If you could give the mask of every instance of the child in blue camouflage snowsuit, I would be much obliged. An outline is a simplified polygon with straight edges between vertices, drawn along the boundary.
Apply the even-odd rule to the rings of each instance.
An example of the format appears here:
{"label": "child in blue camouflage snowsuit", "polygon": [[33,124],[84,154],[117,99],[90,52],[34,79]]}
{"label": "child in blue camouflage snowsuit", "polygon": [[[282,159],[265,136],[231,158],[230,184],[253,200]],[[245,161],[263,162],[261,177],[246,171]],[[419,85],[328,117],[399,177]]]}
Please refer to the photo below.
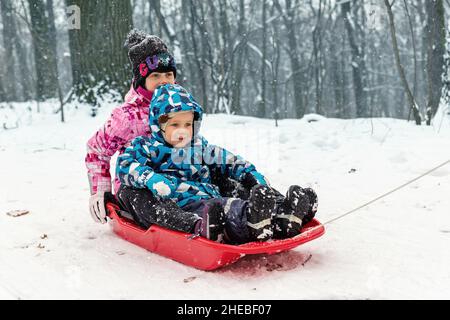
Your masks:
{"label": "child in blue camouflage snowsuit", "polygon": [[[133,210],[146,214],[140,214],[140,224],[146,227],[153,223],[168,228],[191,233],[213,240],[237,244],[253,241],[263,241],[273,238],[286,238],[299,234],[302,225],[312,219],[317,209],[317,197],[312,189],[303,189],[298,186],[291,186],[285,197],[269,186],[265,177],[257,171],[254,165],[222,148],[208,143],[199,133],[203,112],[202,108],[184,88],[178,85],[169,84],[158,87],[155,91],[150,106],[149,124],[152,136],[135,138],[130,145],[118,159],[116,173],[122,184],[128,188],[125,193],[139,189],[149,191],[156,196],[178,206],[181,210],[171,210],[170,204],[167,210],[154,210],[147,208],[141,197],[128,196],[128,202],[134,204]],[[218,186],[212,183],[211,174],[214,170],[225,177],[229,177],[240,183],[250,191],[248,199],[221,196]]]}

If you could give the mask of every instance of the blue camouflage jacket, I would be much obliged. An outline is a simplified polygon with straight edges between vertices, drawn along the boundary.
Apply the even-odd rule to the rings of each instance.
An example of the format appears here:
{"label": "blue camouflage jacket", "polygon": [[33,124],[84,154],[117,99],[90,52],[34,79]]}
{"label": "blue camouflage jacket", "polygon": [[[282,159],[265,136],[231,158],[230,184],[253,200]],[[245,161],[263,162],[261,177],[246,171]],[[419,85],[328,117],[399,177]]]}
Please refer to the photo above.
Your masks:
{"label": "blue camouflage jacket", "polygon": [[[247,173],[253,175],[257,182],[264,185],[268,184],[264,176],[256,171],[255,166],[241,157],[233,154],[225,149],[208,143],[206,139],[199,134],[200,126],[203,114],[202,108],[184,88],[176,84],[167,84],[156,88],[150,106],[149,121],[151,136],[141,136],[134,139],[129,147],[118,157],[116,169],[116,173],[122,184],[137,188],[148,188],[157,196],[174,200],[181,207],[192,202],[210,198],[221,197],[218,187],[211,183],[211,170],[214,166],[219,168],[221,173],[240,182]],[[173,147],[164,140],[158,121],[160,117],[169,113],[180,111],[192,111],[194,115],[194,124],[192,140],[188,145],[182,148]]]}

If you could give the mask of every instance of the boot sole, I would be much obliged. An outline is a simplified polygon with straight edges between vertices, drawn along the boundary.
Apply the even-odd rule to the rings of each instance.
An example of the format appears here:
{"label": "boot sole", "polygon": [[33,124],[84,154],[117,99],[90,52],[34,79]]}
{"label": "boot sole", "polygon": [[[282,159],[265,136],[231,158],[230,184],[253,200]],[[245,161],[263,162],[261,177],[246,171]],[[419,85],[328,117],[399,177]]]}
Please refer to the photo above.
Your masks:
{"label": "boot sole", "polygon": [[[250,202],[250,213],[254,212],[256,211],[255,215],[265,218],[263,220],[257,219],[260,221],[253,223],[249,217],[247,219],[247,224],[250,230],[252,237],[253,238],[259,241],[265,241],[271,238],[273,234],[272,225],[272,216],[276,210],[276,196],[274,192],[268,187],[261,187],[256,189],[252,189],[250,197],[254,201]],[[269,203],[268,201],[269,199],[273,200]],[[256,201],[256,206],[252,204]]]}

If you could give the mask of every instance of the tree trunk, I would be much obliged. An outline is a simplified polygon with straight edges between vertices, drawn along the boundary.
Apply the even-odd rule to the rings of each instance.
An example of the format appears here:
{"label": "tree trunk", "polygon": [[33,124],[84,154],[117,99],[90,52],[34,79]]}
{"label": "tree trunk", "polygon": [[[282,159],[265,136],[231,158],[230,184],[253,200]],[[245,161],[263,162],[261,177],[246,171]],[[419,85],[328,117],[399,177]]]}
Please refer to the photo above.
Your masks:
{"label": "tree trunk", "polygon": [[15,41],[16,33],[15,35],[14,19],[13,15],[12,4],[10,0],[0,0],[0,8],[2,17],[3,31],[3,35],[4,51],[5,53],[3,62],[6,67],[6,73],[3,81],[4,99],[7,101],[12,101],[17,100],[17,96],[16,91],[18,78],[17,80],[16,76],[15,71],[13,46]]}
{"label": "tree trunk", "polygon": [[365,79],[365,72],[366,74],[364,59],[360,47],[357,42],[354,26],[356,24],[355,17],[350,17],[350,5],[351,1],[341,4],[343,19],[344,17],[344,24],[347,32],[349,43],[351,49],[352,67],[353,82],[357,117],[368,117],[367,95],[365,90],[366,86]]}
{"label": "tree trunk", "polygon": [[[202,91],[202,97],[201,102],[205,113],[209,113],[209,106],[207,90],[207,70],[205,64],[208,58],[207,52],[211,53],[210,52],[208,44],[208,40],[205,27],[205,23],[204,18],[198,17],[197,12],[197,7],[192,0],[188,0],[189,2],[190,13],[191,33],[191,37],[193,48],[194,54],[193,58],[196,64],[197,68],[199,72],[201,89]],[[195,34],[195,26],[197,26],[201,34],[200,39],[200,45],[197,44],[197,40]]]}
{"label": "tree trunk", "polygon": [[[426,106],[427,102],[427,84],[428,82],[426,70],[427,68],[427,39],[426,24],[425,22],[427,18],[423,2],[429,0],[417,0],[416,6],[417,18],[418,22],[416,22],[419,28],[419,34],[420,44],[418,50],[419,57],[418,78],[423,80],[418,83],[423,84],[418,87],[418,94],[419,95],[415,96],[419,106]],[[412,109],[408,112],[411,113]],[[408,120],[411,118],[408,116]]]}
{"label": "tree trunk", "polygon": [[64,107],[63,97],[60,84],[59,83],[58,58],[57,60],[57,34],[55,24],[55,19],[53,7],[53,0],[47,0],[46,2],[48,15],[49,29],[49,37],[52,51],[55,63],[56,75],[57,94],[60,102],[60,107],[59,111],[61,115],[61,122],[65,122]]}
{"label": "tree trunk", "polygon": [[[182,30],[180,31],[182,44],[181,43],[182,50],[181,54],[183,61],[188,61],[192,62],[192,53],[196,52],[193,48],[194,46],[191,42],[190,37],[193,27],[190,11],[189,0],[182,0],[181,3],[180,11],[178,14],[185,23]],[[200,89],[197,81],[200,79],[199,72],[193,63],[187,63],[183,68],[184,74],[179,77],[177,72],[177,82],[183,85],[184,82],[189,81],[191,88],[195,95],[200,92]],[[197,41],[194,39],[195,43]]]}
{"label": "tree trunk", "polygon": [[[272,57],[271,61],[272,69],[271,77],[272,77],[271,83],[272,89],[272,100],[271,107],[272,113],[271,111],[269,115],[275,119],[275,126],[278,127],[278,121],[280,113],[280,103],[278,79],[279,75],[280,51],[280,34],[278,29],[278,25],[276,23],[272,23],[271,25],[273,33],[271,38],[272,46]],[[272,6],[271,11],[271,16],[275,15],[274,14],[274,6]]]}
{"label": "tree trunk", "polygon": [[129,0],[66,0],[66,6],[75,5],[80,8],[80,29],[69,29],[73,82],[73,88],[79,101],[86,102],[93,106],[93,116],[98,105],[98,99],[105,94],[115,93],[116,100],[120,101],[129,87],[132,74],[126,51],[123,46],[127,34],[132,27],[132,8]]}
{"label": "tree trunk", "polygon": [[231,86],[232,95],[231,96],[232,100],[231,105],[231,114],[242,114],[241,101],[241,92],[242,80],[244,73],[244,69],[242,68],[243,58],[247,51],[247,38],[248,36],[245,32],[245,4],[244,0],[239,0],[239,19],[237,32],[238,36],[238,42],[236,52],[237,59],[235,65],[233,74],[233,78]]}
{"label": "tree trunk", "polygon": [[46,7],[48,14],[48,23],[49,33],[48,31],[50,42],[51,48],[53,52],[56,62],[57,60],[57,34],[55,24],[55,19],[53,7],[53,0],[46,0]]}
{"label": "tree trunk", "polygon": [[38,101],[57,96],[57,85],[56,60],[51,46],[52,46],[49,34],[49,23],[44,3],[39,0],[28,0],[31,22],[34,56],[37,82],[36,80],[36,95]]}
{"label": "tree trunk", "polygon": [[217,31],[220,37],[219,41],[220,55],[220,66],[218,88],[217,94],[219,99],[217,109],[221,112],[231,113],[230,108],[230,95],[229,90],[230,82],[229,78],[233,65],[233,61],[232,57],[233,53],[233,49],[231,43],[231,36],[230,25],[227,13],[227,6],[225,1],[219,1],[219,19],[214,20],[218,22],[217,27]]}
{"label": "tree trunk", "polygon": [[442,74],[444,61],[445,36],[445,32],[444,9],[442,0],[431,0],[426,1],[427,23],[426,31],[427,33],[427,64],[428,86],[427,118],[426,121],[427,125],[431,125],[431,119],[436,113],[439,105],[440,95],[441,97],[442,82],[441,78]]}
{"label": "tree trunk", "polygon": [[[21,85],[20,98],[24,101],[28,101],[35,96],[35,87],[33,79],[33,75],[32,71],[31,64],[23,63],[21,66],[21,76],[18,80]],[[19,61],[28,61],[28,51],[25,44],[27,40],[23,37],[19,30],[15,30],[16,34],[14,43],[15,43],[16,56]],[[14,30],[17,24],[14,20]]]}
{"label": "tree trunk", "polygon": [[266,50],[267,44],[266,38],[267,30],[266,16],[267,14],[267,1],[263,0],[262,3],[262,42],[261,46],[262,46],[261,69],[261,100],[258,106],[257,113],[257,117],[261,117],[261,118],[265,117],[266,113],[266,102],[265,98],[266,84],[266,70],[267,48]]}
{"label": "tree trunk", "polygon": [[148,0],[149,7],[148,14],[147,16],[146,14],[146,19],[148,23],[147,26],[150,33],[150,34],[154,34],[156,27],[155,25],[156,21],[154,21],[152,14],[152,4],[153,0]]}
{"label": "tree trunk", "polygon": [[399,50],[398,47],[393,15],[391,5],[388,0],[384,0],[388,15],[389,16],[390,30],[392,42],[395,59],[396,65],[406,94],[410,105],[410,107],[413,111],[414,116],[417,125],[421,125],[421,118],[418,106],[408,84],[404,70],[400,60]]}
{"label": "tree trunk", "polygon": [[[347,62],[346,55],[342,54],[341,53],[339,62],[342,78],[341,84],[340,88],[342,96],[342,102],[343,118],[351,118],[351,112],[349,100],[350,100],[349,94],[348,94],[346,89],[350,81],[347,76],[346,73],[346,68],[348,64]],[[342,33],[341,36],[341,44],[342,50],[347,47],[346,43],[347,43],[346,38],[344,33]]]}
{"label": "tree trunk", "polygon": [[[315,91],[315,112],[318,114],[322,114],[321,105],[322,104],[321,99],[321,86],[322,80],[320,75],[322,67],[321,63],[322,45],[321,46],[322,38],[321,24],[322,16],[322,0],[319,0],[319,7],[317,13],[317,19],[316,24],[312,33],[313,45],[313,61],[314,59],[313,68],[314,79]],[[312,8],[312,2],[311,5]]]}
{"label": "tree trunk", "polygon": [[440,100],[440,105],[450,111],[450,27],[447,32],[446,41],[446,46],[445,51],[446,53],[444,57],[444,68],[442,80],[443,89],[442,90],[442,94]]}
{"label": "tree trunk", "polygon": [[331,68],[330,72],[332,87],[333,85],[334,100],[334,104],[335,108],[332,113],[335,116],[342,118],[344,117],[342,87],[343,77],[342,72],[339,67],[340,65],[339,61],[339,57],[343,53],[339,54],[336,43],[337,38],[332,38],[330,42],[330,53],[334,56],[331,60]]}
{"label": "tree trunk", "polygon": [[403,0],[403,2],[408,20],[409,27],[411,35],[411,39],[413,48],[414,71],[413,91],[413,95],[417,97],[417,51],[416,46],[415,35],[413,25],[411,18],[406,0]]}
{"label": "tree trunk", "polygon": [[0,102],[4,101],[6,100],[5,96],[5,92],[3,86],[3,76],[4,75],[0,74]]}
{"label": "tree trunk", "polygon": [[294,93],[294,104],[296,116],[298,118],[302,118],[305,113],[305,103],[303,103],[302,94],[304,89],[302,86],[303,82],[302,79],[302,75],[300,71],[301,67],[298,50],[297,40],[295,32],[298,28],[298,26],[295,26],[294,20],[296,16],[294,10],[291,0],[285,0],[286,7],[284,11],[278,1],[279,0],[274,0],[274,4],[279,12],[282,16],[287,32],[286,36],[287,36],[289,52],[288,53],[290,61],[290,67],[292,74],[293,87]]}

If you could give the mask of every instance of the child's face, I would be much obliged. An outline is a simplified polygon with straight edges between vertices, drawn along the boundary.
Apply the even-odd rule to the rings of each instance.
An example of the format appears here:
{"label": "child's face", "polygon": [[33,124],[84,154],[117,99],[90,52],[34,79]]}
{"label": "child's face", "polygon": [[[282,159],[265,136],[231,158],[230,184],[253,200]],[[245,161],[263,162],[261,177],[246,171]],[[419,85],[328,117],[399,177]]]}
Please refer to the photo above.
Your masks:
{"label": "child's face", "polygon": [[146,79],[145,86],[147,90],[153,92],[158,86],[166,84],[175,84],[175,79],[174,74],[171,70],[170,72],[164,72],[162,73],[158,72],[154,72],[149,75]]}
{"label": "child's face", "polygon": [[183,147],[190,143],[192,139],[193,131],[193,126],[194,114],[191,112],[187,113],[176,113],[174,117],[170,118],[167,122],[163,135],[166,142],[175,147]]}

